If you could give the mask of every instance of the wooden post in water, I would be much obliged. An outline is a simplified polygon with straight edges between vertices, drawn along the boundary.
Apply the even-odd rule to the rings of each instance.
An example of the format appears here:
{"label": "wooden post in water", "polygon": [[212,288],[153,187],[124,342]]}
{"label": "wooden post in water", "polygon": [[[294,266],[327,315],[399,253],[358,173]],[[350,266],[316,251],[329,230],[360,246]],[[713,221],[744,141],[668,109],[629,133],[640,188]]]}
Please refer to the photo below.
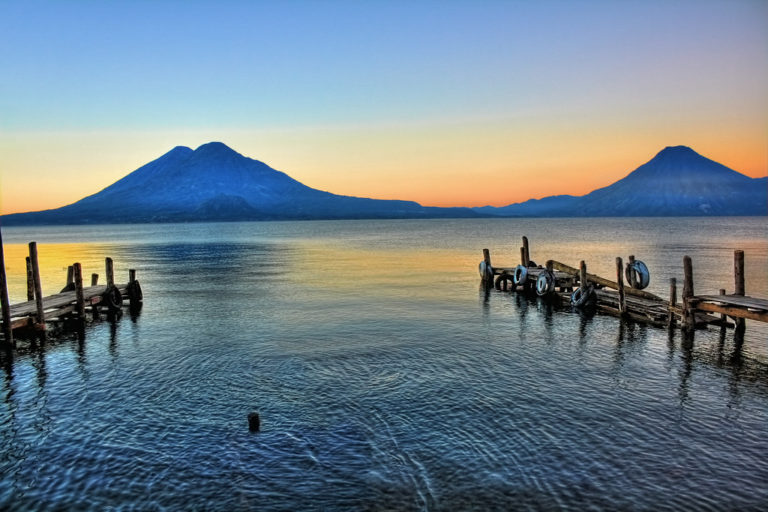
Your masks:
{"label": "wooden post in water", "polygon": [[483,258],[485,265],[485,271],[482,277],[483,282],[489,283],[488,282],[492,283],[493,279],[492,267],[490,253],[489,249],[485,248],[483,250]]}
{"label": "wooden post in water", "polygon": [[79,320],[85,320],[85,306],[83,290],[82,268],[80,263],[75,263],[73,266],[73,276],[76,295],[76,310]]}
{"label": "wooden post in water", "polygon": [[527,266],[526,258],[525,253],[525,248],[521,246],[520,249],[521,261],[521,265],[523,266]]}
{"label": "wooden post in water", "polygon": [[690,256],[684,256],[683,260],[684,280],[682,295],[682,301],[683,313],[682,317],[684,329],[693,329],[695,326],[695,318],[693,310],[690,303],[690,299],[694,294],[694,288],[692,266],[692,262]]}
{"label": "wooden post in water", "polygon": [[523,266],[528,266],[530,262],[530,257],[529,242],[526,236],[522,236],[522,240],[524,252],[524,261]]}
{"label": "wooden post in water", "polygon": [[92,273],[91,276],[91,286],[96,286],[98,283],[99,274],[95,273]]}
{"label": "wooden post in water", "polygon": [[11,322],[10,307],[7,285],[7,280],[4,257],[4,251],[2,241],[2,234],[0,228],[0,309],[2,309],[2,330],[4,338],[4,344],[5,348],[12,348],[14,345]]}
{"label": "wooden post in water", "polygon": [[[744,262],[744,254],[743,250],[734,250],[734,272],[735,286],[734,295],[745,296],[745,285]],[[745,319],[741,318],[735,318],[735,325],[736,329],[745,329]]]}
{"label": "wooden post in water", "polygon": [[628,278],[628,284],[633,288],[637,288],[636,277],[635,272],[631,270],[631,266],[635,261],[634,255],[629,255],[628,260],[628,264],[626,273]]}
{"label": "wooden post in water", "polygon": [[42,291],[41,283],[38,260],[38,255],[36,243],[34,241],[29,243],[30,259],[32,269],[37,315],[37,323],[36,327],[43,330],[45,329],[45,322]]}
{"label": "wooden post in water", "polygon": [[107,257],[105,260],[106,272],[107,288],[111,288],[114,287],[114,276],[113,261],[111,258]]}
{"label": "wooden post in water", "polygon": [[70,265],[67,269],[67,276],[65,288],[73,288],[74,286],[74,265]]}
{"label": "wooden post in water", "polygon": [[25,259],[26,261],[27,283],[27,301],[34,301],[34,282],[31,261],[28,255]]}
{"label": "wooden post in water", "polygon": [[134,269],[129,269],[129,284],[134,282],[136,279],[136,270]]}
{"label": "wooden post in water", "polygon": [[673,327],[676,322],[676,317],[674,311],[674,309],[677,304],[677,291],[676,278],[672,277],[674,278],[670,278],[670,297],[669,302],[668,325],[669,327]]}
{"label": "wooden post in water", "polygon": [[[724,323],[725,323],[727,319],[727,315],[723,313],[722,312],[720,317],[723,322]],[[726,294],[726,290],[721,288],[719,291],[719,295],[723,296]]]}
{"label": "wooden post in water", "polygon": [[619,312],[623,315],[627,312],[626,305],[626,300],[624,286],[624,279],[623,272],[624,274],[623,262],[621,257],[617,257],[616,260],[617,277],[619,305]]}
{"label": "wooden post in water", "polygon": [[580,264],[580,269],[579,278],[580,288],[585,290],[588,284],[587,273],[587,267],[585,261],[581,259]]}

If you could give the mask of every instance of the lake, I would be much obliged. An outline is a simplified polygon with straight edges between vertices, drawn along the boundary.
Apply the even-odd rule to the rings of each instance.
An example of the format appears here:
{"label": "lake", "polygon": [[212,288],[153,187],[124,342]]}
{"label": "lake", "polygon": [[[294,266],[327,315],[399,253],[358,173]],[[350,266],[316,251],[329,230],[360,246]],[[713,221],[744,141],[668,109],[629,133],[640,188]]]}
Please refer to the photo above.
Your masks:
{"label": "lake", "polygon": [[[615,277],[615,257],[633,254],[651,269],[650,291],[667,298],[671,276],[682,282],[682,255],[692,256],[697,293],[733,290],[733,250],[745,250],[747,294],[768,297],[768,224],[764,218],[640,218],[634,219],[519,219],[284,222],[5,228],[3,232],[11,302],[25,301],[27,241],[38,241],[44,294],[56,293],[64,284],[67,266],[79,260],[86,274],[104,272],[104,256],[113,257],[119,282],[126,282],[129,267],[137,270],[145,298],[141,314],[88,324],[84,338],[65,332],[39,347],[22,340],[14,356],[0,356],[0,509],[20,510],[765,510],[768,502],[768,328],[750,320],[742,343],[735,343],[733,330],[699,329],[691,348],[679,333],[602,316],[585,316],[537,299],[481,288],[477,267],[487,246],[496,265],[516,265],[523,234],[530,238],[532,259],[541,264],[551,258],[576,266],[584,258],[593,274]],[[247,414],[260,412],[262,432],[249,433]]]}

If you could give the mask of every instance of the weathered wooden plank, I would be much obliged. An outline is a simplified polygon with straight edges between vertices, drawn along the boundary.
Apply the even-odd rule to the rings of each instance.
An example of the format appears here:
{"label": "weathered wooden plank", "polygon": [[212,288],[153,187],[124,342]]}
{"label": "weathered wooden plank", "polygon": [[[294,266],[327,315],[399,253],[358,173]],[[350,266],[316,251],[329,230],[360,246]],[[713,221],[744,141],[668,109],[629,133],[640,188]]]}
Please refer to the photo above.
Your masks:
{"label": "weathered wooden plank", "polygon": [[[52,295],[44,298],[42,302],[44,311],[63,307],[77,301],[76,291],[71,291]],[[101,302],[101,297],[107,290],[107,286],[102,285],[83,288],[83,300],[88,303],[95,304]],[[10,308],[12,318],[35,314],[37,308],[36,301],[30,301],[13,305]],[[127,293],[127,285],[118,285],[118,289],[123,293]]]}
{"label": "weathered wooden plank", "polygon": [[768,311],[768,299],[737,295],[701,295],[692,297],[692,300],[696,302],[717,302],[732,306],[738,306],[748,308],[765,310]]}
{"label": "weathered wooden plank", "polygon": [[768,311],[762,310],[751,310],[746,308],[723,305],[719,305],[707,302],[700,302],[695,304],[695,308],[700,311],[725,314],[734,318],[741,318],[755,320],[763,322],[768,322]]}

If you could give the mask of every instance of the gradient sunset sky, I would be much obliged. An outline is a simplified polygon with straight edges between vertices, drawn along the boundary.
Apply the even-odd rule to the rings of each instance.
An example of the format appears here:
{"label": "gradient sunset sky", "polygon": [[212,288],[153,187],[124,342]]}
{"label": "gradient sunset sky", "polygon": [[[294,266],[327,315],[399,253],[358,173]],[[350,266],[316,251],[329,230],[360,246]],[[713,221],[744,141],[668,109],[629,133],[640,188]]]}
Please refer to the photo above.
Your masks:
{"label": "gradient sunset sky", "polygon": [[583,194],[618,180],[668,145],[688,145],[705,156],[752,177],[768,175],[768,4],[765,0],[513,1],[117,1],[4,1],[0,2],[0,212],[9,213],[59,207],[96,192],[177,145],[194,147],[215,140],[284,172],[307,185],[339,194],[410,200],[437,206],[501,205],[556,194]]}

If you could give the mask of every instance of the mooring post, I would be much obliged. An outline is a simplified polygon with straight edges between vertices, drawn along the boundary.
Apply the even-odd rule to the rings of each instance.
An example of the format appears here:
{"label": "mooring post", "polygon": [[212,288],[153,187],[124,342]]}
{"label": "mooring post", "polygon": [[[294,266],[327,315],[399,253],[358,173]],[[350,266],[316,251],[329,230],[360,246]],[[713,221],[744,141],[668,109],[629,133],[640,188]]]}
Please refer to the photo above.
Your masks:
{"label": "mooring post", "polygon": [[580,274],[579,272],[580,287],[585,291],[588,284],[587,279],[587,266],[584,260],[580,260]]}
{"label": "mooring post", "polygon": [[114,287],[114,277],[113,260],[108,257],[105,259],[106,273],[107,287],[108,289]]}
{"label": "mooring post", "polygon": [[[745,296],[745,285],[744,262],[744,254],[743,250],[734,250],[734,272],[735,286],[734,295]],[[735,318],[735,325],[737,329],[745,329],[745,319],[741,318]]]}
{"label": "mooring post", "polygon": [[4,344],[5,348],[12,348],[14,344],[11,322],[10,307],[7,285],[7,280],[4,257],[4,251],[2,241],[2,233],[0,227],[0,309],[2,309],[2,330],[4,338]]}
{"label": "mooring post", "polygon": [[522,236],[522,240],[524,252],[524,261],[523,266],[528,266],[530,262],[530,257],[529,242],[526,236]]}
{"label": "mooring post", "polygon": [[67,269],[67,277],[65,286],[66,288],[70,288],[75,285],[74,284],[74,265],[70,265]]}
{"label": "mooring post", "polygon": [[30,259],[28,255],[25,259],[26,261],[27,283],[27,301],[34,301],[34,281],[32,267]]}
{"label": "mooring post", "polygon": [[695,326],[695,318],[693,309],[690,300],[694,295],[694,288],[692,266],[692,259],[688,256],[684,256],[683,260],[684,280],[682,295],[682,301],[683,313],[682,317],[684,329],[693,329]]}
{"label": "mooring post", "polygon": [[37,247],[36,242],[33,241],[29,243],[30,259],[32,269],[37,315],[37,327],[43,331],[45,328],[45,321],[43,303],[42,289],[39,268]]}
{"label": "mooring post", "polygon": [[521,246],[520,248],[521,264],[523,266],[527,267],[527,265],[525,253],[525,248]]}
{"label": "mooring post", "polygon": [[[723,313],[721,313],[720,317],[723,322],[725,323],[727,319],[727,315]],[[720,289],[719,290],[719,295],[723,296],[726,294],[726,290],[722,288]]]}
{"label": "mooring post", "polygon": [[674,312],[677,302],[677,291],[676,278],[672,277],[674,278],[670,278],[670,294],[669,305],[668,322],[668,326],[671,327],[675,325],[676,321],[676,317]]}
{"label": "mooring post", "polygon": [[136,279],[136,270],[134,269],[129,269],[129,284],[134,282]]}
{"label": "mooring post", "polygon": [[96,286],[98,283],[99,274],[97,273],[92,273],[91,276],[91,286]]}
{"label": "mooring post", "polygon": [[623,261],[621,257],[617,257],[616,260],[617,282],[618,295],[619,301],[619,311],[623,316],[626,312],[626,300],[624,286],[624,275],[623,277],[624,270],[623,265]]}
{"label": "mooring post", "polygon": [[632,271],[631,266],[635,261],[634,255],[628,255],[628,263],[627,267],[626,272],[628,279],[628,283],[631,288],[637,288],[636,278],[636,274]]}
{"label": "mooring post", "polygon": [[73,272],[74,284],[76,295],[76,310],[79,320],[85,320],[85,306],[83,288],[82,269],[80,263],[75,263],[73,266]]}

